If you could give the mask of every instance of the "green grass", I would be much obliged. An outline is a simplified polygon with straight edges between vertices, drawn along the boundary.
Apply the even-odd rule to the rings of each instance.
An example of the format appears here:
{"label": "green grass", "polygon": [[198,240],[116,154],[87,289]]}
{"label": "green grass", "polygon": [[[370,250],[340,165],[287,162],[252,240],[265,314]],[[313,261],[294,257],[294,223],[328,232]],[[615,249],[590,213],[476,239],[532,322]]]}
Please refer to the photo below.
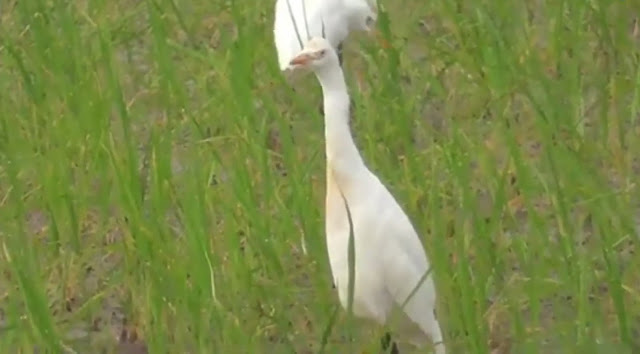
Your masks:
{"label": "green grass", "polygon": [[[123,352],[124,345],[145,344],[151,353],[294,353],[377,351],[379,328],[362,323],[349,344],[346,321],[332,286],[324,239],[324,180],[323,121],[317,110],[321,91],[311,75],[292,87],[278,71],[272,39],[273,3],[160,0],[134,1],[79,0],[75,1],[13,0],[0,2],[0,352],[108,351]],[[354,133],[366,161],[388,186],[413,220],[434,266],[439,300],[439,315],[450,353],[631,353],[640,350],[640,260],[638,251],[640,150],[640,38],[632,15],[640,13],[640,3],[632,1],[483,1],[384,1],[379,26],[391,46],[383,47],[365,36],[354,36],[345,48],[346,72],[355,104]]]}

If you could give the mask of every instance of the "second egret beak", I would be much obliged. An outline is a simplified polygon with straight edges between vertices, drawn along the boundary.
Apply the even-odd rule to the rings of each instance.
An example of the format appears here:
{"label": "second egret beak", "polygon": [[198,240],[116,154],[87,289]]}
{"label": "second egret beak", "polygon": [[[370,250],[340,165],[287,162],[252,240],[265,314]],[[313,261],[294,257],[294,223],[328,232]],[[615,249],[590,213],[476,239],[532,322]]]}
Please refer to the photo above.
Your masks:
{"label": "second egret beak", "polygon": [[365,32],[369,35],[367,36],[373,37],[378,44],[382,47],[386,49],[390,48],[391,46],[389,42],[384,38],[382,33],[378,28],[376,25],[378,21],[372,18],[368,18],[366,22],[367,31]]}

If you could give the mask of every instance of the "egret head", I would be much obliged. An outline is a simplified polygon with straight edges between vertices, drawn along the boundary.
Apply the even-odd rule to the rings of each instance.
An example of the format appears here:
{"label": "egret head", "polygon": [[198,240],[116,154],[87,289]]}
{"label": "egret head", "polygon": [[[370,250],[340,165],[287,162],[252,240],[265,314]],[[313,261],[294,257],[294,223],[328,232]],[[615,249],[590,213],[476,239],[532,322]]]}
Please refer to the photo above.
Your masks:
{"label": "egret head", "polygon": [[348,16],[349,26],[351,30],[372,32],[375,27],[377,19],[377,0],[347,0],[343,3],[349,8],[347,12]]}
{"label": "egret head", "polygon": [[336,53],[329,41],[321,37],[314,37],[307,41],[303,48],[290,62],[290,67],[297,69],[309,69],[311,70],[318,69],[333,62],[338,66],[338,58]]}

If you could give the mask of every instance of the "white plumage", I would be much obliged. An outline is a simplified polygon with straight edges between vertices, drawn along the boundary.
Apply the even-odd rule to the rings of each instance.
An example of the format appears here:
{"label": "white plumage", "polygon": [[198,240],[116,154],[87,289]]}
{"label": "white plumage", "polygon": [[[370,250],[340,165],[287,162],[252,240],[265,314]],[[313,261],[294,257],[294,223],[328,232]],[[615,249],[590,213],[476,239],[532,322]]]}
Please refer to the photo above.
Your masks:
{"label": "white plumage", "polygon": [[[322,36],[322,27],[324,22],[325,32],[325,37],[335,49],[345,40],[351,31],[370,31],[377,18],[377,6],[375,0],[277,0],[275,9],[274,30],[274,39],[280,70],[284,71],[288,68],[290,60],[302,49],[299,37],[304,44],[309,38],[316,36]],[[305,25],[305,12],[307,21]]]}
{"label": "white plumage", "polygon": [[[312,70],[321,84],[324,102],[327,170],[326,219],[326,238],[331,269],[342,306],[347,309],[349,269],[348,245],[350,236],[350,229],[345,201],[351,214],[355,245],[355,279],[353,303],[353,311],[356,316],[372,319],[381,324],[386,324],[392,314],[400,314],[400,329],[414,344],[422,346],[427,334],[436,345],[436,353],[445,354],[445,349],[439,324],[435,316],[436,293],[431,273],[423,282],[406,304],[403,312],[396,311],[407,299],[428,271],[430,266],[419,237],[407,216],[388,190],[366,166],[353,140],[349,126],[349,97],[343,73],[332,43],[322,38],[313,38],[307,42],[303,50],[299,51],[290,63],[294,69],[303,68]],[[410,328],[418,330],[408,334]]]}

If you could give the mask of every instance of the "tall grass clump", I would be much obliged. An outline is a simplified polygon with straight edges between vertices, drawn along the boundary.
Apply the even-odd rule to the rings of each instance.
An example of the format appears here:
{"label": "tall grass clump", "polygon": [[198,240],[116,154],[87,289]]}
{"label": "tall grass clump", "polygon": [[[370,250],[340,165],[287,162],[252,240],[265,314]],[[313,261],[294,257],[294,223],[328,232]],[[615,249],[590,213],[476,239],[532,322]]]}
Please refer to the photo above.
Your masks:
{"label": "tall grass clump", "polygon": [[[323,121],[317,110],[321,92],[311,75],[291,85],[277,69],[272,39],[273,3],[160,0],[130,1],[9,1],[0,6],[0,352],[128,352],[327,352],[377,350],[379,329],[361,322],[351,332],[331,285],[324,240],[324,180]],[[633,352],[640,350],[640,259],[638,255],[640,142],[640,4],[632,1],[427,1],[381,2],[379,25],[385,46],[357,34],[347,44],[344,63],[355,107],[352,127],[365,160],[397,197],[421,234],[433,266],[439,299],[438,312],[450,353]]]}

